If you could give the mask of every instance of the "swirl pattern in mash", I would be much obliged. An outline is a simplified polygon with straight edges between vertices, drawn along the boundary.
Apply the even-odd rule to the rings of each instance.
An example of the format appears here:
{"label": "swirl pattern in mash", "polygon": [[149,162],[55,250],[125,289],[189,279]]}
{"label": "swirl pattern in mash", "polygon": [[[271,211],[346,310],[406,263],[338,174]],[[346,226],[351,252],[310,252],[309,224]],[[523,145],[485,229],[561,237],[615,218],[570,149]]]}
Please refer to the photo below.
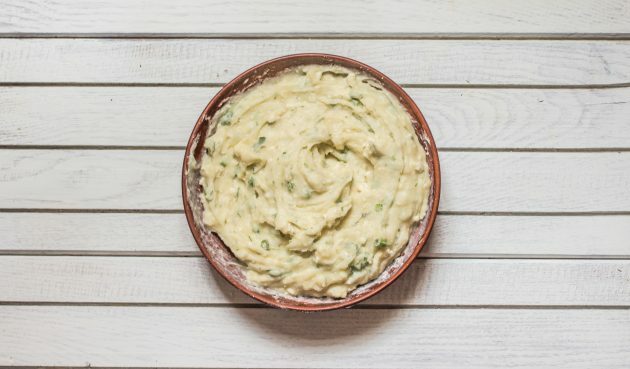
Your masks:
{"label": "swirl pattern in mash", "polygon": [[232,98],[212,119],[217,131],[205,141],[206,152],[201,161],[201,182],[204,192],[204,223],[218,235],[245,266],[248,280],[255,284],[297,295],[341,298],[357,287],[377,277],[407,244],[411,225],[421,219],[426,212],[430,182],[426,157],[413,129],[410,117],[399,101],[379,84],[362,73],[337,66],[308,65],[291,69]]}

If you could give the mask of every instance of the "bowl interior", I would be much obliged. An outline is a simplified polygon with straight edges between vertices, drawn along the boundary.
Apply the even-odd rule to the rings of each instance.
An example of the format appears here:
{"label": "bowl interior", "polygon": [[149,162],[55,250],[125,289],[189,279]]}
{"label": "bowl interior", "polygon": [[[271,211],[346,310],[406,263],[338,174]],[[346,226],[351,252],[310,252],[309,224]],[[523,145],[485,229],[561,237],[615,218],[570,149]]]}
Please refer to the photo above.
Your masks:
{"label": "bowl interior", "polygon": [[[187,219],[195,240],[205,256],[218,272],[233,285],[253,298],[276,307],[305,311],[327,310],[346,307],[369,298],[383,289],[395,280],[411,263],[420,251],[427,239],[436,217],[440,190],[440,173],[438,157],[434,141],[424,118],[412,99],[398,85],[381,73],[366,65],[348,58],[324,54],[297,54],[274,59],[256,66],[242,73],[229,83],[210,101],[197,121],[187,145],[185,154],[182,177],[184,207]],[[410,115],[416,134],[426,153],[431,183],[427,213],[423,219],[413,226],[407,246],[401,253],[384,271],[378,278],[356,289],[343,299],[304,297],[297,297],[267,289],[249,283],[244,274],[241,265],[229,249],[216,234],[206,229],[202,221],[203,206],[201,200],[203,190],[199,184],[200,172],[188,166],[191,154],[197,161],[201,159],[204,143],[208,133],[213,134],[216,127],[210,126],[211,117],[233,96],[254,86],[267,78],[272,77],[288,68],[308,64],[334,64],[361,71],[375,80],[397,97]]]}

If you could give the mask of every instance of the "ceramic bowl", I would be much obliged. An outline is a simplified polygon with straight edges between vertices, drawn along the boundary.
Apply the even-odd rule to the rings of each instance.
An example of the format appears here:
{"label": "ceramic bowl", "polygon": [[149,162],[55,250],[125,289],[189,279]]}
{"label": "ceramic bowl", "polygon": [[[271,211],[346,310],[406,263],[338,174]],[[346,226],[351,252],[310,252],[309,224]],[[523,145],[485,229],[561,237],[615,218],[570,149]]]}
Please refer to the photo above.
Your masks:
{"label": "ceramic bowl", "polygon": [[[204,255],[221,276],[241,291],[255,299],[275,307],[303,311],[321,311],[347,307],[372,297],[394,282],[411,264],[426,242],[435,220],[437,213],[440,191],[440,170],[437,150],[429,128],[421,112],[414,102],[401,87],[376,69],[357,61],[344,57],[326,54],[311,53],[284,56],[264,62],[242,73],[224,86],[204,109],[194,127],[186,147],[182,175],[182,189],[185,214],[195,240]],[[210,127],[211,118],[231,97],[256,85],[267,78],[272,77],[288,68],[309,64],[339,65],[352,69],[358,70],[371,77],[398,98],[410,115],[417,137],[427,154],[431,184],[427,212],[424,218],[413,226],[407,246],[377,278],[357,288],[342,299],[306,297],[296,297],[254,285],[248,282],[239,263],[217,234],[204,227],[202,220],[203,207],[201,201],[202,189],[199,183],[200,173],[196,170],[189,170],[190,155],[200,160],[203,150],[203,145],[208,133],[212,134],[214,127]]]}

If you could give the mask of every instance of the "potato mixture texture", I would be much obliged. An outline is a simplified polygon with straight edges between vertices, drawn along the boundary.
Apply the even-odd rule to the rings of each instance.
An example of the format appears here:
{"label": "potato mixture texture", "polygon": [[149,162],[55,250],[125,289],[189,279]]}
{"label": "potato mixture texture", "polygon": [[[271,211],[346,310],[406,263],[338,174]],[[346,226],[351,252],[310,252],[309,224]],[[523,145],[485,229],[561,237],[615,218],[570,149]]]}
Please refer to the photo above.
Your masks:
{"label": "potato mixture texture", "polygon": [[299,296],[342,298],[358,286],[376,278],[407,245],[412,225],[424,217],[427,209],[430,181],[426,155],[412,126],[411,118],[400,102],[377,81],[358,71],[331,65],[306,65],[289,69],[231,98],[213,117],[211,123],[217,130],[204,141],[205,153],[200,161],[201,183],[204,193],[203,223],[217,234],[243,264],[249,281],[256,285]]}

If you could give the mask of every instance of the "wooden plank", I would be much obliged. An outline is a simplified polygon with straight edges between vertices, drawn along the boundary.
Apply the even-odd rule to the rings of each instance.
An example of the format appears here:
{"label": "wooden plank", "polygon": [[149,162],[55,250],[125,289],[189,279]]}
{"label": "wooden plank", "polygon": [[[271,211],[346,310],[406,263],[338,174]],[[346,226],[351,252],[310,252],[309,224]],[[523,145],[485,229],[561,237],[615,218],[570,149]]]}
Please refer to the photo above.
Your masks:
{"label": "wooden plank", "polygon": [[[440,205],[441,211],[488,212],[624,212],[630,210],[630,197],[626,196],[630,184],[630,152],[578,153],[514,152],[442,152],[440,156],[443,178],[443,194]],[[180,173],[183,156],[181,151],[89,150],[5,150],[0,151],[0,208],[141,209],[181,209]]]}
{"label": "wooden plank", "polygon": [[[564,306],[630,306],[630,260],[543,260],[429,259],[416,261],[397,283],[366,303],[369,304],[443,306],[457,305],[508,306],[516,305],[539,306],[559,305]],[[226,304],[254,302],[223,281],[203,258],[149,257],[1,256],[0,261],[0,288],[2,301],[21,302],[126,303]]]}
{"label": "wooden plank", "polygon": [[183,156],[181,151],[101,151],[65,150],[61,151],[33,150],[1,150],[0,158],[0,207],[9,208],[23,207],[46,208],[72,208],[83,209],[98,208],[113,209],[117,208],[142,209],[182,209],[180,175]]}
{"label": "wooden plank", "polygon": [[604,257],[608,256],[627,257],[630,253],[630,216],[472,216],[438,216],[430,241],[421,254],[427,256],[473,256],[481,254],[512,257]]}
{"label": "wooden plank", "polygon": [[108,0],[97,5],[89,2],[48,0],[44,1],[29,1],[10,0],[4,2],[0,20],[0,33],[183,33],[238,34],[279,33],[407,33],[415,34],[468,33],[630,33],[630,11],[625,1],[560,1],[548,2],[538,0],[528,4],[485,1],[472,3],[460,0],[447,3],[427,1],[399,1],[393,6],[386,1],[354,2],[337,2],[326,0],[311,4],[281,0],[253,3],[242,0],[229,2],[192,0],[180,1],[176,5],[165,0],[153,2],[149,8],[141,1]]}
{"label": "wooden plank", "polygon": [[[630,88],[600,89],[436,89],[406,88],[422,110],[430,125],[439,148],[630,148]],[[0,87],[0,145],[89,145],[184,146],[197,117],[218,88],[197,87],[179,88],[156,87]],[[68,106],[72,106],[72,114],[68,114]]]}
{"label": "wooden plank", "polygon": [[443,188],[440,209],[444,211],[531,212],[539,211],[562,212],[602,211],[630,211],[630,197],[626,203],[625,199],[630,183],[630,153],[477,153],[441,152],[440,159],[443,176]]}
{"label": "wooden plank", "polygon": [[127,253],[181,253],[201,255],[193,239],[183,214],[133,214],[81,213],[77,214],[67,213],[0,213],[0,250],[7,250],[28,252],[77,252],[88,253],[93,252],[106,253],[110,252]]}
{"label": "wooden plank", "polygon": [[627,83],[630,78],[630,41],[478,40],[368,40],[274,39],[163,39],[159,40],[119,39],[0,39],[0,82],[59,83],[225,83],[241,72],[260,62],[283,55],[304,52],[323,52],[343,55],[360,60],[379,69],[399,83],[439,85],[506,85],[522,84],[531,85],[594,85]]}
{"label": "wooden plank", "polygon": [[[630,216],[500,216],[448,215],[438,217],[430,240],[421,253],[421,257],[533,257],[630,258]],[[11,253],[32,253],[118,254],[131,253],[138,254],[201,255],[191,236],[183,214],[119,214],[85,213],[76,214],[60,213],[0,213],[0,252]]]}
{"label": "wooden plank", "polygon": [[630,310],[415,309],[395,310],[344,310],[321,314],[301,314],[269,309],[118,307],[80,307],[2,306],[0,310],[0,365],[127,367],[284,368],[495,368],[518,367],[547,368],[626,368],[630,358]]}

